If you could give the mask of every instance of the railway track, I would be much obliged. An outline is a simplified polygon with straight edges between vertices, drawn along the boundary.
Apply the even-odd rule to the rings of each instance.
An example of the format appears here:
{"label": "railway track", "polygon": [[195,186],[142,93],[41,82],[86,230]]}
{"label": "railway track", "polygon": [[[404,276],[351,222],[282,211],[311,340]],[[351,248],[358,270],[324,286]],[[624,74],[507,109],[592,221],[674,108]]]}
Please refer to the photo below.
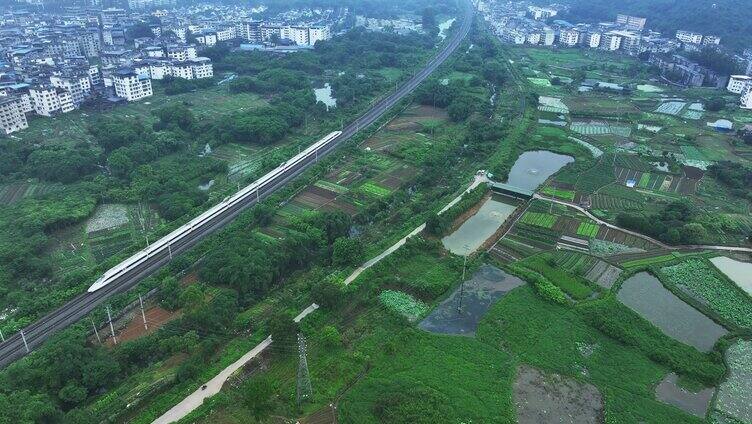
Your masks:
{"label": "railway track", "polygon": [[468,1],[463,3],[463,19],[460,27],[437,55],[432,58],[423,68],[400,86],[392,93],[378,102],[366,112],[343,129],[333,142],[321,149],[316,157],[312,156],[291,167],[258,189],[258,195],[237,204],[208,221],[197,231],[171,245],[169,249],[158,251],[137,267],[123,274],[110,284],[94,292],[86,292],[77,296],[62,306],[23,329],[23,338],[20,332],[13,335],[0,344],[0,367],[4,367],[38,347],[56,332],[78,321],[115,294],[125,292],[166,264],[175,256],[196,245],[199,241],[223,227],[244,210],[253,206],[273,193],[288,182],[315,164],[319,158],[324,157],[350,138],[376,121],[388,110],[409,94],[453,53],[468,33],[471,27],[474,14],[472,4]]}

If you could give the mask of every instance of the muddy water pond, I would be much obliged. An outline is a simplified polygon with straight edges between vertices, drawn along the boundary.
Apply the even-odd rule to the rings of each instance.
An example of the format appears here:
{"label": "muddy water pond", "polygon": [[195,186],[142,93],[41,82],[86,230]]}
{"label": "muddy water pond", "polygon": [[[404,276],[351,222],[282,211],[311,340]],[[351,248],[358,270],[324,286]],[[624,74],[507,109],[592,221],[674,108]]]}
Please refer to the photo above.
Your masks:
{"label": "muddy water pond", "polygon": [[706,388],[696,392],[690,391],[679,386],[677,373],[670,373],[656,386],[656,398],[663,402],[677,407],[688,413],[692,414],[699,417],[705,417],[710,402],[714,393],[714,388]]}
{"label": "muddy water pond", "polygon": [[330,83],[325,83],[323,88],[314,88],[314,93],[316,102],[321,102],[325,104],[327,110],[336,107],[336,99],[332,95],[332,89]]}
{"label": "muddy water pond", "polygon": [[490,265],[484,265],[464,284],[464,288],[459,287],[446,299],[437,306],[419,325],[421,329],[435,333],[474,336],[479,322],[493,304],[511,290],[524,284],[522,280]]}
{"label": "muddy water pond", "polygon": [[752,295],[752,263],[743,262],[727,257],[721,256],[712,258],[710,260],[716,268],[717,268],[738,286],[743,290],[750,295]]}
{"label": "muddy water pond", "polygon": [[473,252],[477,249],[496,232],[517,207],[490,197],[481,207],[476,214],[471,217],[466,221],[455,231],[442,239],[443,246],[451,252],[458,255],[467,255]]}
{"label": "muddy water pond", "polygon": [[703,352],[710,351],[717,340],[728,332],[725,329],[683,301],[665,288],[656,277],[646,272],[641,272],[629,278],[624,282],[617,295],[620,301],[656,326],[669,336],[679,341],[692,346]]}
{"label": "muddy water pond", "polygon": [[510,171],[507,183],[512,186],[528,190],[535,190],[549,177],[574,160],[571,156],[558,154],[548,151],[530,151],[522,154],[515,162]]}

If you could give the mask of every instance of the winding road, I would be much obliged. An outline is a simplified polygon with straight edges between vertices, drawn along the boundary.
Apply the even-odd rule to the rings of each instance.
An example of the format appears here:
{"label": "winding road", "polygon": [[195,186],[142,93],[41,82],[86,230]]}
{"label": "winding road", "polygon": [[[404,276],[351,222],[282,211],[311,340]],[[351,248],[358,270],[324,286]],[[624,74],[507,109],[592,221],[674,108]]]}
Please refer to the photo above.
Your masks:
{"label": "winding road", "polygon": [[[206,237],[225,226],[242,212],[270,195],[291,180],[314,165],[317,161],[311,158],[287,170],[261,189],[257,198],[251,198],[220,214],[202,226],[201,230],[166,249],[156,253],[137,267],[133,268],[105,287],[92,293],[86,292],[77,296],[62,306],[0,343],[0,367],[4,367],[43,344],[52,334],[78,321],[107,300],[110,296],[127,291],[168,263],[175,256],[194,246]],[[461,3],[464,8],[462,24],[443,45],[441,50],[419,71],[390,94],[376,103],[369,110],[342,129],[342,133],[329,146],[326,150],[322,150],[318,157],[325,156],[359,132],[375,122],[391,108],[407,96],[445,61],[456,49],[469,32],[474,16],[474,10],[471,1]]]}

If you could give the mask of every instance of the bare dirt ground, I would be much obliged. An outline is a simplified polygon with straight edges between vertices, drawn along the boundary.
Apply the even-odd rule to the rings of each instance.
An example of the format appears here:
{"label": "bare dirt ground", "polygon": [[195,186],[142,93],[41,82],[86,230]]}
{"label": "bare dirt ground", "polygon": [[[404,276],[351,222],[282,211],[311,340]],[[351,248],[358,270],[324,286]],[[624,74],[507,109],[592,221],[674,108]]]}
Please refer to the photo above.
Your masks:
{"label": "bare dirt ground", "polygon": [[514,384],[514,400],[517,410],[518,422],[522,424],[571,423],[604,423],[603,399],[597,388],[589,384],[579,382],[575,380],[555,374],[546,374],[536,369],[522,364],[519,369]]}
{"label": "bare dirt ground", "polygon": [[[156,331],[166,323],[178,317],[180,312],[171,312],[157,306],[145,310],[145,313],[148,329],[144,327],[143,319],[138,309],[133,315],[131,320],[125,327],[121,329],[117,335],[118,342],[124,342],[136,339]],[[105,344],[109,346],[113,344],[112,338],[108,338]]]}

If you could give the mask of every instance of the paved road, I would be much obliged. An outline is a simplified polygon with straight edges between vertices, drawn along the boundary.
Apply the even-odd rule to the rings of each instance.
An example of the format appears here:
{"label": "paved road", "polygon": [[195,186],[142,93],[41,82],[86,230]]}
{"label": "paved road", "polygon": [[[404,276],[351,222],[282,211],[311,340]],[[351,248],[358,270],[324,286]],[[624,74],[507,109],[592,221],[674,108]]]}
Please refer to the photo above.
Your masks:
{"label": "paved road", "polygon": [[533,198],[559,204],[576,209],[601,225],[630,234],[648,241],[668,250],[690,249],[699,250],[708,250],[727,251],[748,253],[752,253],[752,248],[733,246],[705,245],[682,245],[670,246],[646,235],[629,230],[604,221],[594,216],[587,210],[576,204],[549,197],[536,193]]}
{"label": "paved road", "polygon": [[[318,157],[304,161],[289,169],[259,191],[259,196],[239,203],[201,226],[200,230],[172,245],[170,250],[166,249],[155,253],[140,265],[126,272],[107,286],[93,293],[84,293],[22,330],[30,350],[39,346],[55,332],[78,321],[115,294],[127,291],[169,262],[172,257],[196,245],[199,241],[223,227],[246,209],[267,197],[291,180],[318,162]],[[383,114],[413,91],[418,85],[442,64],[455,50],[470,30],[474,14],[471,2],[466,2],[462,25],[452,36],[439,53],[432,59],[423,68],[391,94],[379,101],[366,112],[342,130],[342,134],[325,150],[320,151],[319,157],[325,156],[354,135],[380,118]],[[0,368],[28,353],[21,334],[17,333],[0,344]]]}
{"label": "paved road", "polygon": [[[204,400],[219,393],[222,387],[229,377],[252,359],[257,356],[267,348],[272,342],[271,336],[269,336],[232,364],[223,370],[209,381],[205,383],[204,388],[199,388],[153,422],[152,424],[166,424],[178,421],[203,404]],[[314,303],[300,313],[293,321],[298,322],[317,309],[318,305]]]}

